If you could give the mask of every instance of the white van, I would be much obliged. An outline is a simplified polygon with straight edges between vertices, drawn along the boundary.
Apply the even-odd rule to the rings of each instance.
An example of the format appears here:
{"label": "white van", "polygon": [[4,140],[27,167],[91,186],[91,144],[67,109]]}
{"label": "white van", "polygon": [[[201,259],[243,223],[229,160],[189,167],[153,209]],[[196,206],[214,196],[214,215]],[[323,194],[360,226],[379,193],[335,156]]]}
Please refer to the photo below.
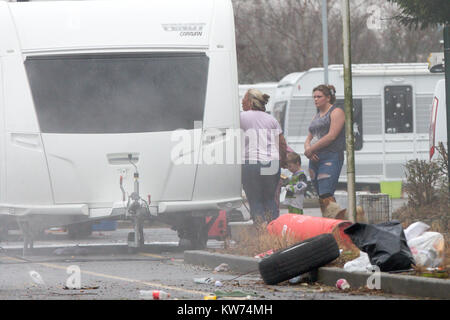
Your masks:
{"label": "white van", "polygon": [[436,158],[438,154],[437,148],[440,142],[443,142],[445,148],[448,149],[447,138],[447,117],[446,96],[445,79],[438,81],[435,88],[430,119],[429,136],[429,147],[430,145],[429,153],[430,161]]}
{"label": "white van", "polygon": [[[429,117],[434,88],[437,82],[443,78],[443,74],[430,73],[426,63],[404,63],[400,64],[352,64],[354,112],[356,182],[377,184],[384,181],[404,181],[404,164],[411,159],[428,159],[428,145]],[[313,88],[323,83],[323,68],[313,68],[301,74],[291,91],[286,91],[285,95],[279,94],[274,102],[274,116],[280,121],[288,143],[295,151],[303,154],[309,124],[316,111],[312,97]],[[337,103],[342,105],[344,100],[343,65],[329,65],[329,83],[335,86],[337,91]],[[344,183],[347,179],[345,163],[339,180]]]}
{"label": "white van", "polygon": [[[129,0],[125,1],[102,1],[0,2],[0,158],[0,218],[19,218],[25,230],[110,218],[132,218],[137,230],[142,227],[142,218],[156,218],[174,226],[180,237],[205,245],[204,216],[241,206],[241,173],[239,165],[206,164],[197,161],[176,165],[173,160],[189,155],[195,158],[209,143],[224,144],[226,140],[225,130],[240,128],[233,7],[230,0]],[[180,143],[180,132],[193,138],[189,148],[173,156],[172,152]],[[137,231],[134,236],[135,244],[139,241]],[[240,145],[236,149],[240,156]]]}

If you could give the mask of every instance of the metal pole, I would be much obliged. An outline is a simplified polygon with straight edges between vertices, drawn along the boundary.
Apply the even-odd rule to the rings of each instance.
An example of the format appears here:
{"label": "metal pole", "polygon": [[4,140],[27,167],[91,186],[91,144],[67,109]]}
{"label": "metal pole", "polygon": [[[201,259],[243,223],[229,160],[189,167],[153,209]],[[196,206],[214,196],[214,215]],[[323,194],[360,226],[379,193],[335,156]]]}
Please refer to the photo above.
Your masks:
{"label": "metal pole", "polygon": [[328,79],[328,36],[327,9],[327,0],[322,0],[322,18],[323,40],[323,55],[324,77],[324,84],[328,84],[329,80]]}
{"label": "metal pole", "polygon": [[[450,93],[450,25],[446,24],[444,28],[444,53],[445,75],[446,99],[446,106],[447,128],[447,150],[450,151]],[[449,188],[450,192],[450,169],[448,174]],[[450,157],[448,157],[448,167],[450,167]]]}
{"label": "metal pole", "polygon": [[347,162],[347,181],[348,203],[348,214],[351,221],[356,223],[356,205],[355,182],[355,169],[354,146],[353,119],[352,81],[351,58],[350,24],[350,9],[349,0],[342,0],[343,37],[343,47],[344,69],[344,86],[345,108],[345,128],[346,140]]}

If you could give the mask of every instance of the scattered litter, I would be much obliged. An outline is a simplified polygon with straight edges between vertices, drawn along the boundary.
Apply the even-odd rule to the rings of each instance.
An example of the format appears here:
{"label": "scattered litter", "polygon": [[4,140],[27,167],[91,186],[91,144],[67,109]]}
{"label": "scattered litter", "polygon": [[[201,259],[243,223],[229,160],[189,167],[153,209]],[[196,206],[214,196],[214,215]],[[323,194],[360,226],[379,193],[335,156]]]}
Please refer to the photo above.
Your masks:
{"label": "scattered litter", "polygon": [[206,277],[204,278],[194,278],[194,282],[198,284],[210,284],[215,280],[212,278]]}
{"label": "scattered litter", "polygon": [[371,267],[370,261],[368,256],[367,253],[361,251],[359,257],[355,259],[344,264],[344,270],[350,272],[365,272],[367,271],[369,267]]}
{"label": "scattered litter", "polygon": [[140,297],[144,299],[162,300],[170,298],[170,294],[164,291],[160,290],[140,290]]}
{"label": "scattered litter", "polygon": [[433,268],[426,268],[427,271],[432,271],[430,272],[437,271],[441,271],[444,269],[440,267],[435,267]]}
{"label": "scattered litter", "polygon": [[88,250],[85,248],[79,247],[77,244],[75,247],[71,247],[59,248],[55,250],[54,250],[53,254],[56,255],[60,256],[63,255],[71,255],[69,256],[76,255],[86,255],[88,254]]}
{"label": "scattered litter", "polygon": [[441,265],[444,259],[444,251],[445,243],[443,235],[437,232],[425,232],[420,235],[407,241],[410,248],[416,263],[416,266],[430,267],[432,268],[437,267]]}
{"label": "scattered litter", "polygon": [[273,249],[269,250],[263,253],[261,253],[255,256],[254,258],[258,258],[261,259],[274,253]]}
{"label": "scattered litter", "polygon": [[356,223],[345,229],[344,232],[349,235],[354,244],[361,250],[367,253],[371,264],[379,267],[381,271],[386,272],[400,270],[408,270],[415,262],[410,249],[408,246],[402,226],[399,221],[391,221],[377,224],[370,224]]}
{"label": "scattered litter", "polygon": [[411,241],[410,240],[422,235],[422,234],[430,228],[430,226],[422,222],[418,221],[409,225],[404,231],[407,241]]}
{"label": "scattered litter", "polygon": [[30,278],[31,276],[32,281],[39,285],[45,285],[45,283],[43,279],[39,273],[33,270],[29,272]]}
{"label": "scattered litter", "polygon": [[213,294],[209,294],[209,295],[204,296],[204,300],[217,300],[217,296]]}
{"label": "scattered litter", "polygon": [[289,278],[289,283],[292,284],[297,284],[302,282],[304,283],[311,284],[318,281],[318,269],[315,269],[311,271],[297,276],[290,279]]}
{"label": "scattered litter", "polygon": [[214,292],[214,294],[218,297],[243,297],[247,298],[249,296],[257,296],[257,294],[240,291],[218,291],[220,290]]}
{"label": "scattered litter", "polygon": [[[404,231],[405,236],[407,240],[407,245],[412,255],[416,267],[424,267],[433,268],[438,267],[443,263],[444,257],[444,251],[445,243],[443,235],[437,232],[426,232],[430,227],[426,224],[422,222],[415,222],[408,226]],[[370,271],[371,266],[371,262],[367,253],[361,251],[360,257],[348,262],[344,266],[344,270],[351,272],[363,272]],[[377,235],[378,239],[364,239],[366,241],[365,246],[373,245],[380,246],[381,241],[385,244],[392,240],[387,241],[387,237],[381,237]],[[404,259],[408,256],[403,242],[402,242],[399,256],[404,255]],[[392,271],[403,270],[400,268],[395,268],[395,270],[380,270],[383,271]],[[399,246],[399,243],[395,243],[398,250]],[[390,249],[394,248],[392,244],[389,248]],[[371,234],[373,238],[375,237],[375,234]],[[394,254],[392,250],[389,254]],[[406,271],[409,267],[404,268]],[[386,257],[388,253],[385,253]]]}
{"label": "scattered litter", "polygon": [[290,284],[297,284],[301,282],[302,278],[302,276],[300,275],[298,276],[297,276],[293,278],[292,277],[289,281]]}
{"label": "scattered litter", "polygon": [[338,279],[336,283],[336,287],[341,290],[345,290],[350,288],[350,286],[346,279]]}
{"label": "scattered litter", "polygon": [[99,289],[99,286],[87,287],[82,287],[78,288],[65,286],[62,288],[65,290],[94,290]]}
{"label": "scattered litter", "polygon": [[421,275],[425,277],[436,278],[448,279],[449,277],[449,273],[445,270],[441,268],[427,268],[427,270],[426,272],[422,272]]}
{"label": "scattered litter", "polygon": [[229,265],[225,263],[223,263],[221,264],[214,269],[214,272],[225,272],[229,271]]}
{"label": "scattered litter", "polygon": [[217,280],[215,283],[215,286],[218,287],[222,287],[223,285],[221,281]]}

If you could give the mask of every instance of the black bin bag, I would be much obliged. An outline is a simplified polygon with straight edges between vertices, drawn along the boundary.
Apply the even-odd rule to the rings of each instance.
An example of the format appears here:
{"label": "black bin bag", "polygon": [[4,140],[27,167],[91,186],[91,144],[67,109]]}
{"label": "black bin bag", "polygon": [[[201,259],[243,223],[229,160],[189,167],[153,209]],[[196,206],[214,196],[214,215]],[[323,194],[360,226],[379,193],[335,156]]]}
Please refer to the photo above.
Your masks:
{"label": "black bin bag", "polygon": [[379,267],[382,272],[408,270],[415,262],[409,247],[402,227],[399,221],[395,220],[378,224],[368,224],[356,223],[343,230],[351,239],[356,246],[362,251],[367,253],[371,264]]}

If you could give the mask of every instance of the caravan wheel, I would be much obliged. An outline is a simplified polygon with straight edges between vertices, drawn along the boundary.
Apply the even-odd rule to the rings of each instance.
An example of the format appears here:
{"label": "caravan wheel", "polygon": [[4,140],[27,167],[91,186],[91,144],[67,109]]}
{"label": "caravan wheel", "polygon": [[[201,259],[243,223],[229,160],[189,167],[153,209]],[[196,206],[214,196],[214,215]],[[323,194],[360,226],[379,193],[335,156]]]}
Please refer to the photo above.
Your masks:
{"label": "caravan wheel", "polygon": [[208,237],[208,231],[206,227],[206,222],[204,217],[191,217],[185,221],[184,225],[178,229],[178,235],[180,239],[179,246],[185,249],[205,249],[207,245]]}

